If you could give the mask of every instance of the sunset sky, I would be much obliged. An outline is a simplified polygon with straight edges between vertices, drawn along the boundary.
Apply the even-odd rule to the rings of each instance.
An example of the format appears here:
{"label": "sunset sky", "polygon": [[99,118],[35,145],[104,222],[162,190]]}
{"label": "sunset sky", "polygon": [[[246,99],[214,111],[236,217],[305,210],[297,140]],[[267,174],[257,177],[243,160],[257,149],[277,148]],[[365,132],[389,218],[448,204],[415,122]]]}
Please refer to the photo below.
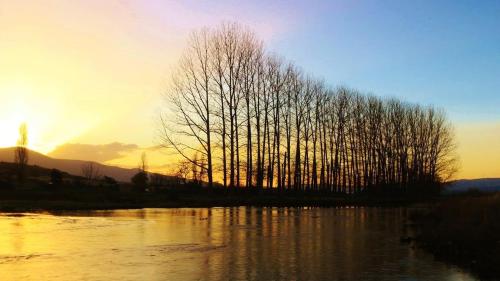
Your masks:
{"label": "sunset sky", "polygon": [[169,162],[169,156],[157,148],[155,124],[162,104],[161,94],[166,91],[170,74],[180,56],[190,31],[205,26],[214,26],[224,21],[236,21],[253,29],[271,51],[278,53],[333,86],[344,85],[380,96],[397,97],[412,102],[435,105],[444,108],[455,125],[461,165],[457,178],[500,177],[500,1],[315,1],[99,1],[20,1],[0,0],[0,148],[15,145],[19,123],[27,122],[31,148],[55,157],[87,159],[93,150],[98,152],[97,161],[124,166],[135,166],[142,151],[147,151],[153,165],[159,167]]}

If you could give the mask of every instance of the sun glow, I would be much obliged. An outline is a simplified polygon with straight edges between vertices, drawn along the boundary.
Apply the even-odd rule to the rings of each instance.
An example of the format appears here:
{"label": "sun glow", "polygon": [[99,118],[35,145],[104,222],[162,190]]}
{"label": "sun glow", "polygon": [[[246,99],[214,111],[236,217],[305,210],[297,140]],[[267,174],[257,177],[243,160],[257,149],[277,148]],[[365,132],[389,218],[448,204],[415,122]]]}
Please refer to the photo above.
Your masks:
{"label": "sun glow", "polygon": [[0,114],[0,132],[2,132],[0,139],[0,147],[8,147],[15,146],[19,135],[19,127],[22,123],[26,123],[28,128],[28,148],[44,153],[51,151],[54,147],[67,141],[81,133],[82,126],[73,126],[64,122],[64,111],[61,111],[61,105],[55,100],[47,99],[45,94],[37,94],[35,89],[25,85],[12,84],[7,86],[0,86],[0,95],[2,98]]}
{"label": "sun glow", "polygon": [[52,118],[49,113],[51,108],[47,108],[48,104],[42,100],[36,99],[36,96],[29,87],[16,85],[0,88],[0,93],[2,97],[7,97],[2,99],[2,105],[3,109],[0,113],[0,130],[2,133],[2,137],[0,140],[0,146],[5,147],[16,145],[18,137],[18,129],[21,123],[26,123],[28,127],[28,147],[45,153],[50,148],[46,144],[42,144],[43,138],[43,130],[46,129]]}

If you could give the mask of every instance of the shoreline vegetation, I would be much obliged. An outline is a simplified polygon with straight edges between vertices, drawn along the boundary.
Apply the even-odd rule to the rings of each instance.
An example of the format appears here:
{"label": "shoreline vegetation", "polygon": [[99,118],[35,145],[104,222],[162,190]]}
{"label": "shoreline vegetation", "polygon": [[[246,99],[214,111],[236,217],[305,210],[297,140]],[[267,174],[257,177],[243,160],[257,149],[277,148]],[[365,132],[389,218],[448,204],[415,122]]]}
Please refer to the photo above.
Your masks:
{"label": "shoreline vegetation", "polygon": [[83,166],[84,176],[75,176],[58,170],[29,165],[23,166],[22,179],[16,179],[16,171],[20,170],[16,163],[0,163],[0,211],[10,212],[67,210],[127,209],[144,208],[218,207],[241,206],[300,207],[304,206],[319,207],[363,206],[405,206],[412,203],[426,201],[438,195],[441,185],[413,186],[403,186],[398,184],[381,186],[350,194],[325,190],[304,189],[250,188],[223,187],[220,183],[210,188],[205,181],[147,173],[143,167],[132,179],[130,183],[118,182],[112,178],[102,175],[91,164]]}
{"label": "shoreline vegetation", "polygon": [[115,190],[104,190],[98,187],[72,188],[65,187],[49,188],[4,190],[0,191],[0,212],[21,212],[71,210],[101,210],[124,209],[156,208],[227,207],[249,206],[258,207],[350,207],[354,206],[373,207],[392,207],[407,206],[411,204],[433,200],[427,197],[410,197],[403,194],[396,196],[371,195],[367,194],[348,195],[325,192],[283,191],[269,190],[230,190],[218,188],[209,189],[188,187],[176,188],[154,192],[122,192]]}
{"label": "shoreline vegetation", "polygon": [[409,242],[414,241],[420,247],[433,254],[437,259],[454,264],[469,271],[482,279],[489,280],[498,280],[500,276],[500,193],[482,193],[474,191],[465,194],[450,196],[444,196],[438,201],[426,208],[421,209],[410,214],[410,220],[415,232],[415,237],[402,238],[402,242]]}

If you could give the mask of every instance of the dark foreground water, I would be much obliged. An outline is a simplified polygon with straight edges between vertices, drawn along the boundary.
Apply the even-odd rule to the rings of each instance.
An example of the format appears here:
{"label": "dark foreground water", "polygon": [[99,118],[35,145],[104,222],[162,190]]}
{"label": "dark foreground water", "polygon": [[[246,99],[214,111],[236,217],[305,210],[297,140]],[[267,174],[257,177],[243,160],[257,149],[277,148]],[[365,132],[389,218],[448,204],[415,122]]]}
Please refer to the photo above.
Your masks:
{"label": "dark foreground water", "polygon": [[471,276],[455,268],[436,261],[427,253],[400,242],[406,209],[348,208],[241,208],[185,209],[159,209],[73,212],[56,215],[38,214],[9,215],[0,213],[0,280],[427,280],[475,280]]}

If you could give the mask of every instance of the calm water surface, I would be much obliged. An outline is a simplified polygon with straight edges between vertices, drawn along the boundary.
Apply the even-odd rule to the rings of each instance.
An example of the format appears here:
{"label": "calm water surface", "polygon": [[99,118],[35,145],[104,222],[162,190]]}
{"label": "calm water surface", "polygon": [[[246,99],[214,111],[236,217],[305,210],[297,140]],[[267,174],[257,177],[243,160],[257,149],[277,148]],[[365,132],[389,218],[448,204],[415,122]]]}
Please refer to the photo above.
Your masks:
{"label": "calm water surface", "polygon": [[432,256],[399,242],[399,238],[404,232],[403,226],[406,209],[349,208],[239,208],[185,209],[155,209],[81,212],[70,212],[53,215],[46,214],[0,215],[0,280],[441,280],[475,280],[474,278],[456,268],[433,260]]}

